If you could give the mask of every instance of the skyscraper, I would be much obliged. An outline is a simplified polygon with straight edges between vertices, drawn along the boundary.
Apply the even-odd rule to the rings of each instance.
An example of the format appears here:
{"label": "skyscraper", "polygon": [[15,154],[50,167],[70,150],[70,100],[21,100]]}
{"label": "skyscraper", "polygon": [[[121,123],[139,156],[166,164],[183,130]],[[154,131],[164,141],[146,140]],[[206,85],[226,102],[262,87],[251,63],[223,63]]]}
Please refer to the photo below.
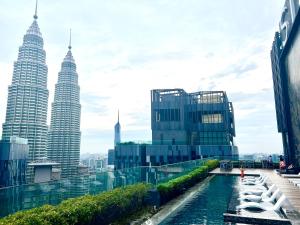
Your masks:
{"label": "skyscraper", "polygon": [[[37,7],[35,8],[34,20],[24,36],[22,45],[19,49],[18,57],[16,62],[14,62],[14,66],[12,82],[8,89],[8,97],[5,123],[3,125],[3,132],[2,136],[3,140],[10,140],[10,136],[16,136],[28,139],[29,149],[29,153],[28,160],[29,162],[46,156],[47,126],[47,108],[48,102],[47,77],[48,69],[45,62],[46,54],[43,48],[43,39],[37,21]],[[32,173],[28,171],[27,175],[30,176]]]}
{"label": "skyscraper", "polygon": [[115,125],[114,130],[115,132],[114,145],[115,146],[121,142],[121,127],[119,121],[119,110],[118,112],[118,120],[116,124]]}
{"label": "skyscraper", "polygon": [[48,135],[48,145],[47,150],[49,159],[61,164],[61,172],[62,177],[68,177],[76,174],[78,168],[80,156],[80,140],[81,136],[80,127],[80,114],[81,110],[80,99],[80,89],[78,83],[78,75],[76,71],[76,65],[71,50],[71,33],[70,35],[70,41],[67,54],[64,59],[61,65],[61,70],[58,74],[58,81],[55,87],[55,92],[54,101],[52,104],[51,120],[50,129]]}

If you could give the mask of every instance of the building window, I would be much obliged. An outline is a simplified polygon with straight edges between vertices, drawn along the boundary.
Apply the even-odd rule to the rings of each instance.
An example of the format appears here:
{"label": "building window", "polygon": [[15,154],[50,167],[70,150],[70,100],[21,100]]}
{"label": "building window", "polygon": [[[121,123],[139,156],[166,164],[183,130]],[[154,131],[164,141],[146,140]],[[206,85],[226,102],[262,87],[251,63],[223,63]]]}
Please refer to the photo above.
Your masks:
{"label": "building window", "polygon": [[176,121],[180,121],[180,109],[170,108],[168,109],[163,109],[155,110],[155,119],[157,122],[162,121],[160,122]]}
{"label": "building window", "polygon": [[222,114],[205,114],[203,115],[202,116],[202,123],[222,123],[223,121],[223,119]]}

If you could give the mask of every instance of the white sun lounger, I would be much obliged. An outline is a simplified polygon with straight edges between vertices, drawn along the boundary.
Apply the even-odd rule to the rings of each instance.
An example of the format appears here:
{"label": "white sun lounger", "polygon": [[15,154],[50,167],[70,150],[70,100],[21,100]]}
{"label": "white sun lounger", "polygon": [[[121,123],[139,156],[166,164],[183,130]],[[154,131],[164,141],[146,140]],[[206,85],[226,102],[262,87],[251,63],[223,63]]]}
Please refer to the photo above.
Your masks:
{"label": "white sun lounger", "polygon": [[244,196],[251,195],[258,196],[264,198],[270,197],[270,196],[276,189],[276,188],[275,184],[272,184],[269,188],[269,189],[264,191],[262,190],[254,189],[250,190],[252,189],[246,190],[241,192],[241,196],[243,197]]}
{"label": "white sun lounger", "polygon": [[266,190],[258,189],[254,187],[251,189],[245,190],[240,193],[243,195],[253,195],[262,196],[262,195],[266,196],[270,196],[273,191],[274,191],[276,187],[273,183],[269,188],[270,189]]}
{"label": "white sun lounger", "polygon": [[265,177],[266,176],[261,176],[257,178],[246,178],[248,177],[244,178],[243,178],[242,182],[262,182]]}
{"label": "white sun lounger", "polygon": [[278,188],[275,192],[274,191],[270,197],[268,196],[263,196],[249,195],[243,196],[240,198],[238,199],[244,201],[259,202],[263,201],[264,202],[272,202],[276,199],[280,192],[280,191]]}
{"label": "white sun lounger", "polygon": [[266,182],[268,178],[266,176],[262,181],[257,181],[253,182],[247,181],[241,183],[244,185],[259,185],[263,186]]}
{"label": "white sun lounger", "polygon": [[286,199],[285,195],[282,195],[275,204],[274,204],[267,202],[258,203],[256,202],[246,202],[236,207],[238,209],[259,209],[267,211],[274,211],[278,212],[282,206]]}

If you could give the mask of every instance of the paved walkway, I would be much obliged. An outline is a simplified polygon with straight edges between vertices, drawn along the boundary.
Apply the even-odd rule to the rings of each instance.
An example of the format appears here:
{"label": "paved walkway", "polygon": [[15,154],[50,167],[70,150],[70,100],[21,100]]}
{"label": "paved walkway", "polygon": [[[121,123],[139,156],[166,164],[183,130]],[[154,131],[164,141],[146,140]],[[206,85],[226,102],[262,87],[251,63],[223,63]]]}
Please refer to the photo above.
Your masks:
{"label": "paved walkway", "polygon": [[285,178],[277,174],[272,170],[262,170],[264,174],[266,174],[269,178],[271,183],[274,183],[288,199],[291,204],[295,209],[297,211],[300,213],[300,188],[295,186],[287,180],[289,179],[287,178]]}

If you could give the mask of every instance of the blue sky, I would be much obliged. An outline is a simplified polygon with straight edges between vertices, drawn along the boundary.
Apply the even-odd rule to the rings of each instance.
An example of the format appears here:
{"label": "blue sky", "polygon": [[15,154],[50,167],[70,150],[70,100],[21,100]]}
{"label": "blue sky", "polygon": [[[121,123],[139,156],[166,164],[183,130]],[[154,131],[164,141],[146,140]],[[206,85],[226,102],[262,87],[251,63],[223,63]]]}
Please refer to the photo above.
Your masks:
{"label": "blue sky", "polygon": [[[48,118],[49,125],[51,105],[54,95],[54,89],[61,63],[67,51],[69,28],[72,28],[72,50],[77,66],[81,91],[82,116],[81,121],[82,138],[81,153],[104,153],[113,146],[113,128],[117,118],[117,110],[120,109],[120,118],[123,141],[136,140],[151,140],[150,107],[150,90],[156,88],[182,88],[189,92],[204,90],[224,90],[233,104],[235,112],[236,134],[235,141],[241,153],[268,152],[282,152],[281,137],[277,132],[270,59],[270,51],[274,33],[277,29],[284,1],[264,0],[217,0],[213,1],[197,0],[112,0],[108,1],[98,0],[73,1],[69,0],[40,0],[38,8],[38,22],[44,39],[48,69],[48,88],[50,92]],[[0,25],[1,29],[0,56],[0,122],[4,122],[5,116],[8,86],[11,82],[13,67],[13,63],[17,58],[18,48],[22,43],[22,38],[33,19],[35,0],[0,0]]]}

